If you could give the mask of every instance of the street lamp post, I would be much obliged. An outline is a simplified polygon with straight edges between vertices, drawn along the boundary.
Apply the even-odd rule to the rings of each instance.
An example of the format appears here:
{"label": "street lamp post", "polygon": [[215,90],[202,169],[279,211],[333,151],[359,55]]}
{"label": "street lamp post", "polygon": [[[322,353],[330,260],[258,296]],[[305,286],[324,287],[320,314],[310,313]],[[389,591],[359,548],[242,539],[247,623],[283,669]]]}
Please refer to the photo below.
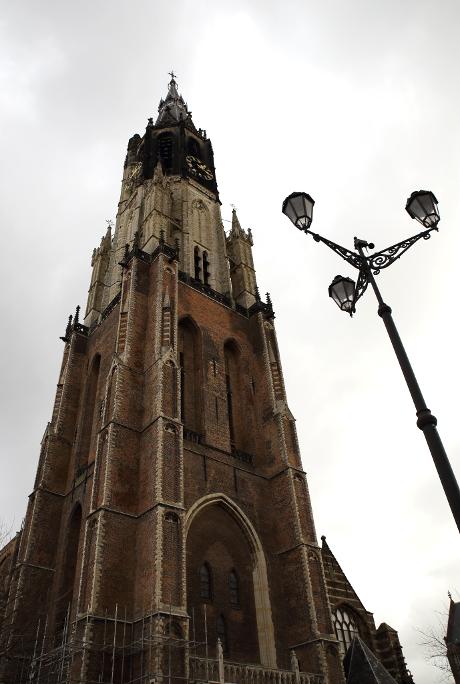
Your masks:
{"label": "street lamp post", "polygon": [[312,222],[314,201],[307,193],[293,193],[283,201],[283,213],[287,215],[297,228],[312,236],[316,242],[322,242],[360,272],[356,283],[350,278],[337,275],[329,287],[329,295],[343,311],[353,315],[358,300],[370,284],[378,300],[378,313],[384,323],[414,403],[417,417],[417,425],[423,432],[457,526],[460,532],[460,490],[437,429],[437,419],[427,407],[422,393],[394,322],[391,308],[384,301],[374,277],[384,268],[388,267],[421,238],[430,239],[432,230],[436,230],[440,219],[434,194],[428,191],[413,192],[407,201],[406,209],[409,214],[423,225],[424,229],[418,234],[378,252],[366,255],[364,251],[373,250],[375,245],[355,237],[354,242],[355,251],[351,251],[311,231],[310,227]]}

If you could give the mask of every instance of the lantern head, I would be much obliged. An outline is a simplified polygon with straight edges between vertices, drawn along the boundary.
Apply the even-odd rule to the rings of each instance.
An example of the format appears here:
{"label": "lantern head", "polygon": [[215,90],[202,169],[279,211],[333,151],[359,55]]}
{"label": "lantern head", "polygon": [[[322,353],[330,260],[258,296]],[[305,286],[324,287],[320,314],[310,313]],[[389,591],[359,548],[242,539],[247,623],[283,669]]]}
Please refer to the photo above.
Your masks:
{"label": "lantern head", "polygon": [[354,310],[355,282],[350,278],[344,277],[340,275],[337,275],[332,282],[328,289],[329,295],[339,307],[343,311],[348,312],[352,317]]}
{"label": "lantern head", "polygon": [[298,192],[294,192],[285,199],[282,206],[282,211],[292,222],[298,229],[307,232],[312,222],[312,217],[314,201],[308,193]]}
{"label": "lantern head", "polygon": [[434,194],[430,191],[421,190],[413,192],[406,202],[406,210],[410,216],[418,221],[427,229],[436,228],[440,218],[438,210],[438,203]]}

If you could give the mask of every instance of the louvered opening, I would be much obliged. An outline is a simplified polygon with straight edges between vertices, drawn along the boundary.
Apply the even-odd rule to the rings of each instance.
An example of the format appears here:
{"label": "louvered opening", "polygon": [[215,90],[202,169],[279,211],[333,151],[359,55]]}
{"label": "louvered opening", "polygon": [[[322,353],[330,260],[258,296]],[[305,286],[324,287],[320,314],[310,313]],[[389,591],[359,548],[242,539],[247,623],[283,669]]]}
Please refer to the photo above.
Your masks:
{"label": "louvered opening", "polygon": [[162,342],[163,346],[169,347],[171,343],[171,315],[169,309],[163,309],[163,327]]}

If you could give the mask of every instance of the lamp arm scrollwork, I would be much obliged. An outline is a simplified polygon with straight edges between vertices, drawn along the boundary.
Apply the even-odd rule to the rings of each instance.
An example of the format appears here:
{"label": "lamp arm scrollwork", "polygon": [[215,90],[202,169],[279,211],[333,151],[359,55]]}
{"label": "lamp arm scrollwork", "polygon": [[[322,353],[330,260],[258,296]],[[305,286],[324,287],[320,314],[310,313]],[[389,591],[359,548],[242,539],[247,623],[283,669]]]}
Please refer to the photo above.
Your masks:
{"label": "lamp arm scrollwork", "polygon": [[361,259],[359,255],[352,251],[327,239],[316,233],[309,231],[304,231],[311,235],[316,242],[321,242],[323,243],[349,263],[355,268],[359,270],[361,269]]}
{"label": "lamp arm scrollwork", "polygon": [[413,236],[393,245],[385,249],[366,257],[367,262],[374,275],[378,275],[381,269],[388,267],[398,259],[415,243],[422,238],[426,240],[430,238],[432,230],[438,230],[434,227],[421,232]]}
{"label": "lamp arm scrollwork", "polygon": [[355,294],[353,302],[353,313],[355,310],[355,306],[358,300],[365,292],[369,282],[367,274],[364,268],[360,268],[359,275],[357,282],[355,290]]}

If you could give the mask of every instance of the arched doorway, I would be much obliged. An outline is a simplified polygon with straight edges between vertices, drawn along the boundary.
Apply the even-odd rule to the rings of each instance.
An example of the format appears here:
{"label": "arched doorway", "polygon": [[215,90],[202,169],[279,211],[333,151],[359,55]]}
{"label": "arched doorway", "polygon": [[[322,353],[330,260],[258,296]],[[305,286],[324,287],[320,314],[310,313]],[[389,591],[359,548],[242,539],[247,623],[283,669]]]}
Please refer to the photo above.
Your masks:
{"label": "arched doorway", "polygon": [[[258,652],[260,664],[269,667],[276,667],[276,656],[266,563],[261,543],[256,531],[243,511],[227,496],[219,493],[204,497],[193,505],[186,516],[185,527],[187,555],[187,606],[191,621],[191,632],[198,643],[207,640],[210,654],[214,653],[217,640],[225,630],[225,657],[242,662],[253,662]],[[205,567],[212,591],[203,592],[204,578],[203,567]],[[238,601],[235,600],[235,580],[237,576]]]}

